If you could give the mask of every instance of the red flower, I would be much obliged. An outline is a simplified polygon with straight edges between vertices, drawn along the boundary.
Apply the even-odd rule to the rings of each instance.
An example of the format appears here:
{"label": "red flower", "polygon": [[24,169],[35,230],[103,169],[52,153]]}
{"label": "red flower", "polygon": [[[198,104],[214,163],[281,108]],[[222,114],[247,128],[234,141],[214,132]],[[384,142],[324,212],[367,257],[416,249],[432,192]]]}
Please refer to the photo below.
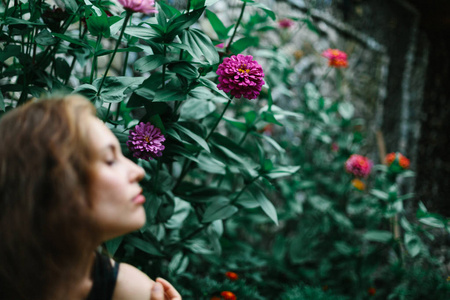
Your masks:
{"label": "red flower", "polygon": [[213,297],[209,299],[211,300],[222,300],[222,298],[217,296],[213,296]]}
{"label": "red flower", "polygon": [[376,294],[376,289],[374,287],[370,287],[368,290],[368,294],[372,296]]}
{"label": "red flower", "polygon": [[400,153],[394,153],[394,152],[386,155],[385,160],[387,165],[390,166],[396,161],[396,158],[398,161],[398,165],[403,169],[408,169],[410,165],[410,160]]}
{"label": "red flower", "polygon": [[225,274],[227,278],[228,278],[233,281],[237,280],[240,277],[234,272],[226,272]]}
{"label": "red flower", "polygon": [[235,300],[237,299],[235,295],[232,292],[228,291],[224,291],[220,293],[222,294],[221,295],[224,300]]}
{"label": "red flower", "polygon": [[373,164],[371,160],[370,160],[366,157],[356,154],[352,154],[349,158],[345,163],[345,168],[347,172],[351,173],[357,177],[361,178],[365,178],[366,177],[370,174]]}
{"label": "red flower", "polygon": [[328,58],[329,62],[329,66],[339,68],[345,68],[348,66],[347,55],[346,53],[337,49],[328,49],[323,52],[322,51],[322,56]]}

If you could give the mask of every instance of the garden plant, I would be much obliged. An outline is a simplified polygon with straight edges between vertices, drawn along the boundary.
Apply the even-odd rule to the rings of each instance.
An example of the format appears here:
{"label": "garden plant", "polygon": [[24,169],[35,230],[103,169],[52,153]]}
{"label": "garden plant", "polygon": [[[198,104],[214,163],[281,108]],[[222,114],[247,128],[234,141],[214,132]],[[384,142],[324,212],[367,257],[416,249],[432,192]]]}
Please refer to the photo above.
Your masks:
{"label": "garden plant", "polygon": [[[295,34],[290,31],[294,25],[313,34],[319,34],[311,18],[279,18],[267,4],[254,0],[237,1],[241,10],[232,23],[224,22],[214,8],[217,0],[188,0],[179,8],[170,1],[136,0],[100,1],[88,0],[32,1],[2,0],[0,8],[0,108],[2,114],[33,99],[61,93],[82,94],[95,104],[99,118],[111,128],[121,143],[123,153],[147,170],[142,185],[146,199],[147,224],[141,230],[105,243],[104,250],[119,260],[135,265],[151,277],[163,276],[169,279],[186,299],[400,299],[450,299],[450,287],[442,263],[429,246],[436,233],[449,231],[448,220],[427,210],[419,201],[417,214],[406,213],[405,202],[415,199],[413,194],[404,194],[400,182],[414,175],[409,160],[399,152],[377,157],[375,149],[367,149],[367,129],[352,103],[341,93],[335,98],[322,96],[321,80],[335,78],[335,88],[339,92],[343,74],[353,69],[343,48],[315,49],[321,61],[315,68],[327,69],[323,78],[297,86],[292,63],[301,58],[301,52],[287,53],[279,50]],[[280,44],[261,43],[271,34],[281,35]],[[287,97],[297,105],[285,107],[279,99]]]}

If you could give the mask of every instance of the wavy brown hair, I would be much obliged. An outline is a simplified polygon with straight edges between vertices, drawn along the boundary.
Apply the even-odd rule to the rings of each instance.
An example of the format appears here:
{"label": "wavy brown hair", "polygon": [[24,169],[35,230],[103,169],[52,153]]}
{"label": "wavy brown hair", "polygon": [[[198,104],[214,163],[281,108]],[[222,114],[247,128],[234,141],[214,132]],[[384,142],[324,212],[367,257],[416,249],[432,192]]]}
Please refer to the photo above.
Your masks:
{"label": "wavy brown hair", "polygon": [[0,121],[0,299],[59,299],[58,293],[70,288],[70,283],[77,282],[82,275],[76,267],[90,255],[95,247],[93,237],[94,223],[89,217],[89,209],[91,205],[89,183],[93,176],[92,162],[95,158],[88,136],[87,117],[95,115],[95,107],[81,96],[67,96],[62,98],[30,102],[6,114]]}

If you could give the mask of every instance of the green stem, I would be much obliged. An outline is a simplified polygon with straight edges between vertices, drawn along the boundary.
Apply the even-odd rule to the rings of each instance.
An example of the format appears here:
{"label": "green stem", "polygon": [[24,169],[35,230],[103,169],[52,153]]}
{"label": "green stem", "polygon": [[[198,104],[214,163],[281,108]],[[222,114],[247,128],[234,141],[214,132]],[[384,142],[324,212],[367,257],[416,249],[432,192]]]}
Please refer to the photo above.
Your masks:
{"label": "green stem", "polygon": [[97,52],[101,43],[102,37],[102,35],[99,35],[96,42],[94,55],[91,70],[90,79],[89,83],[92,84],[94,77],[95,72],[97,68],[97,63],[98,59],[97,56]]}
{"label": "green stem", "polygon": [[220,121],[223,117],[224,114],[228,108],[230,104],[232,99],[229,99],[227,103],[219,118],[218,118],[216,122],[209,133],[205,140],[206,141],[208,141],[210,137],[218,125]]}
{"label": "green stem", "polygon": [[243,16],[244,11],[246,6],[246,2],[244,2],[242,6],[241,11],[239,16],[235,27],[233,33],[227,46],[225,50],[225,53],[228,53],[230,47],[234,38]]}
{"label": "green stem", "polygon": [[[165,85],[165,78],[166,68],[166,64],[163,64],[162,75],[162,86],[164,89]],[[164,44],[163,51],[163,55],[165,58],[167,50],[167,46],[165,45]]]}
{"label": "green stem", "polygon": [[106,123],[108,118],[112,103],[109,103],[106,114],[105,115],[104,120],[103,118],[104,123]]}
{"label": "green stem", "polygon": [[111,66],[118,48],[121,42],[127,23],[133,12],[129,10],[126,10],[126,14],[121,31],[114,50],[108,64],[99,87],[96,96],[99,96],[101,92],[104,83],[108,72]]}
{"label": "green stem", "polygon": [[252,179],[249,183],[244,186],[241,190],[230,202],[230,204],[231,204],[235,203],[247,188],[254,182],[261,177],[261,174],[259,174],[259,175]]}
{"label": "green stem", "polygon": [[191,0],[188,0],[187,3],[187,13],[189,16],[191,4]]}
{"label": "green stem", "polygon": [[248,134],[250,130],[251,129],[247,129],[245,133],[241,139],[238,144],[241,145],[244,141]]}

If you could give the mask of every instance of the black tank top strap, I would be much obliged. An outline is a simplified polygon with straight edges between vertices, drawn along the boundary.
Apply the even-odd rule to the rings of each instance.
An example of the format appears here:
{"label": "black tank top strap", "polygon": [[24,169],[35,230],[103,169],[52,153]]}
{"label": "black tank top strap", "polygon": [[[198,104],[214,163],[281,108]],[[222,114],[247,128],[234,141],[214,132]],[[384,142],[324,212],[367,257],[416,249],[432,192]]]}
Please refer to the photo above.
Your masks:
{"label": "black tank top strap", "polygon": [[86,300],[111,300],[112,298],[116,283],[119,267],[119,263],[115,262],[113,267],[110,258],[101,254],[96,251],[96,256],[93,267],[92,274],[93,285],[91,290]]}

